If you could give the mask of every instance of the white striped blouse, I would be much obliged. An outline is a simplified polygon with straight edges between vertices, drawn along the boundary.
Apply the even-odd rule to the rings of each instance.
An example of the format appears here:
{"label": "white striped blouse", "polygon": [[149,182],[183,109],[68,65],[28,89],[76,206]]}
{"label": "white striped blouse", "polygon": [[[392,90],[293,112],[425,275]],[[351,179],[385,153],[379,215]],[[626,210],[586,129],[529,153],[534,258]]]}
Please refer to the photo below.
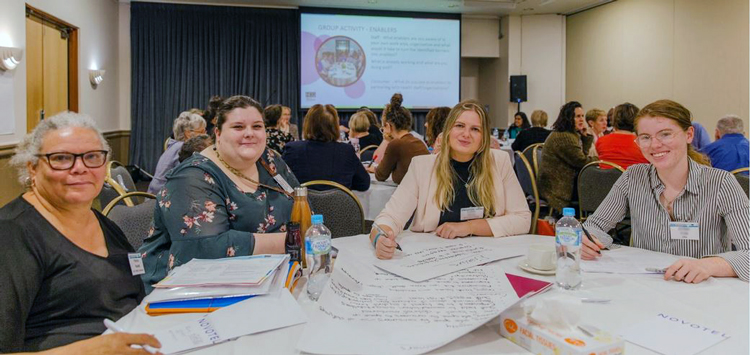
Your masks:
{"label": "white striped blouse", "polygon": [[[727,261],[740,279],[747,281],[750,274],[750,260],[748,250],[748,242],[750,234],[749,202],[747,197],[734,176],[726,171],[704,166],[689,160],[689,174],[685,188],[673,202],[673,211],[676,222],[697,222],[699,226],[699,240],[672,240],[669,225],[671,220],[668,212],[658,200],[665,188],[652,164],[639,164],[629,167],[617,181],[595,213],[586,220],[584,226],[607,246],[612,243],[612,239],[607,233],[630,212],[632,227],[631,244],[635,247],[682,256],[698,258],[713,256],[721,257]],[[737,251],[732,251],[732,243],[736,247]]]}

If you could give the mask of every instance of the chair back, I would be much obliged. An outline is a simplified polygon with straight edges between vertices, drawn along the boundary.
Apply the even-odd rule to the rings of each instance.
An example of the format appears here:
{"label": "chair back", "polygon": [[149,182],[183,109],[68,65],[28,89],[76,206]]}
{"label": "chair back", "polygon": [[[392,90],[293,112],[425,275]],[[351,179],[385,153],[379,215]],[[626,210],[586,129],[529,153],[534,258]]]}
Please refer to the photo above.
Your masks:
{"label": "chair back", "polygon": [[[129,192],[136,192],[137,190],[135,183],[127,168],[117,161],[110,161],[107,165],[107,169],[105,181],[107,183],[121,196]],[[133,206],[141,202],[140,198],[137,200],[130,198],[128,198],[124,201],[127,206]]]}
{"label": "chair back", "polygon": [[540,213],[540,199],[536,183],[536,178],[531,165],[522,152],[514,151],[515,161],[514,168],[516,175],[529,204],[533,209],[530,230],[530,234],[536,234],[537,221]]}
{"label": "chair back", "polygon": [[[363,208],[359,200],[349,189],[344,186],[332,181],[320,180],[314,180],[302,184],[303,187],[308,187],[308,199],[314,214],[322,214],[324,217],[324,223],[330,230],[333,238],[356,235],[365,233],[365,217]],[[325,190],[314,190],[315,186],[329,188]]]}
{"label": "chair back", "polygon": [[[742,171],[739,172],[735,173],[734,174],[735,177],[747,196],[750,198],[750,178],[746,175],[742,174]],[[746,169],[743,171],[747,171],[747,168],[743,168]]]}
{"label": "chair back", "polygon": [[101,211],[112,201],[121,195],[116,191],[112,185],[105,181],[99,195],[97,197],[94,201],[93,208],[99,211]]}
{"label": "chair back", "polygon": [[544,143],[536,143],[531,145],[530,145],[522,151],[522,153],[528,162],[529,162],[535,177],[538,178],[539,174],[539,167],[541,163],[541,156]]}
{"label": "chair back", "polygon": [[[584,220],[589,214],[594,212],[606,197],[612,187],[625,170],[617,164],[601,160],[586,164],[579,173],[577,183],[581,220]],[[615,169],[601,169],[600,164],[613,167]]]}
{"label": "chair back", "polygon": [[359,152],[360,161],[372,161],[375,150],[379,147],[376,145],[369,145],[369,146],[362,148]]}
{"label": "chair back", "polygon": [[[128,241],[136,250],[142,245],[144,240],[147,236],[149,230],[153,224],[154,209],[156,204],[156,200],[154,195],[143,192],[131,192],[120,196],[109,203],[102,213],[115,223],[124,233]],[[126,199],[136,196],[147,199],[143,203],[133,206],[122,205],[121,202]]]}

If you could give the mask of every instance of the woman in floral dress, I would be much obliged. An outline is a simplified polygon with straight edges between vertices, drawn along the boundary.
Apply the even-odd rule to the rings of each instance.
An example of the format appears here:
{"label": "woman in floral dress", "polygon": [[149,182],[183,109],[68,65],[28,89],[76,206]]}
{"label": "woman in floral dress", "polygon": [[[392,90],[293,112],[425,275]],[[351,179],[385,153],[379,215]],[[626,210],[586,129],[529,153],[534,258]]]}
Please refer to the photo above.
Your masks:
{"label": "woman in floral dress", "polygon": [[293,201],[289,191],[300,184],[278,154],[266,148],[266,134],[260,103],[246,96],[235,96],[226,100],[219,109],[216,133],[216,144],[186,160],[167,175],[167,184],[157,195],[153,227],[140,251],[147,272],[141,276],[149,293],[153,284],[165,277],[170,270],[195,258],[208,259],[255,254],[283,254],[286,225],[290,218]]}

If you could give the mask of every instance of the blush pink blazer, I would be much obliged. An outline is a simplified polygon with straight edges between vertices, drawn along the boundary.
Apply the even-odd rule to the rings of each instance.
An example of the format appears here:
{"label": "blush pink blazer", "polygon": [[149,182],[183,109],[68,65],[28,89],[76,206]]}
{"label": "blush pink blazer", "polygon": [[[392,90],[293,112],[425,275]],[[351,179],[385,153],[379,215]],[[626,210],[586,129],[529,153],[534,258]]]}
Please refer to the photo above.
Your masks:
{"label": "blush pink blazer", "polygon": [[[383,210],[378,216],[374,223],[381,225],[386,225],[399,234],[410,217],[415,214],[410,229],[415,232],[432,232],[437,228],[440,216],[440,211],[434,200],[437,182],[433,171],[438,155],[423,155],[414,157],[405,176]],[[508,153],[500,150],[491,149],[493,174],[495,181],[495,198],[496,216],[487,219],[494,237],[501,237],[528,233],[530,229],[531,213],[528,207],[525,196],[514,172]]]}

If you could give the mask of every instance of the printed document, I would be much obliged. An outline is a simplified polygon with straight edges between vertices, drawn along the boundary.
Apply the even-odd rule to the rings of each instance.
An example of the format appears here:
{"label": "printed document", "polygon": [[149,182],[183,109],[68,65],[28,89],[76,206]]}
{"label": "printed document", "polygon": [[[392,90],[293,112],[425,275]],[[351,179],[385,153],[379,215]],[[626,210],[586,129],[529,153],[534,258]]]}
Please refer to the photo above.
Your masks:
{"label": "printed document", "polygon": [[255,256],[226,258],[209,260],[205,259],[193,259],[187,263],[177,268],[163,280],[156,284],[154,288],[167,287],[194,286],[238,285],[259,285],[274,272],[288,255],[257,255]]}
{"label": "printed document", "polygon": [[646,321],[635,324],[621,332],[622,337],[628,341],[665,355],[690,355],[698,353],[730,337],[727,333],[704,324],[683,318],[679,314],[664,313],[658,312],[656,316]]}

